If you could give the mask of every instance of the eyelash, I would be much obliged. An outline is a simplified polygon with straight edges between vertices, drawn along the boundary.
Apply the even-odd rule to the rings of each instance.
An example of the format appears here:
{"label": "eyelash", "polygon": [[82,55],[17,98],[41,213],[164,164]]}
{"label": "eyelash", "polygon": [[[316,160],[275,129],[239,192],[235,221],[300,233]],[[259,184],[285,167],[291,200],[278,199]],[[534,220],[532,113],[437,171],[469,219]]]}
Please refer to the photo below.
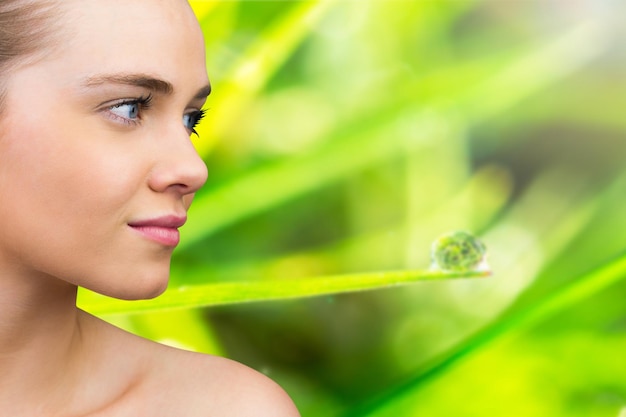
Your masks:
{"label": "eyelash", "polygon": [[[112,119],[116,120],[128,125],[134,125],[138,124],[141,117],[142,113],[150,107],[152,102],[153,97],[150,93],[149,95],[136,98],[132,99],[126,99],[112,105],[107,108],[108,113]],[[117,109],[123,106],[127,106],[130,105],[138,105],[137,119],[128,118],[117,114],[112,111],[113,109]]]}
{"label": "eyelash", "polygon": [[197,131],[195,129],[205,116],[206,116],[207,110],[202,109],[202,110],[195,111],[187,114],[182,117],[184,118],[187,116],[191,116],[193,121],[191,126],[186,126],[189,131],[197,136],[199,136]]}
{"label": "eyelash", "polygon": [[[141,114],[151,106],[153,96],[150,93],[148,96],[131,99],[127,99],[114,104],[107,108],[110,117],[127,125],[137,125],[141,119]],[[207,111],[204,109],[188,113],[183,115],[183,123],[188,130],[193,134],[198,135],[197,131],[195,129],[205,116]],[[113,109],[117,109],[124,106],[128,106],[130,105],[134,105],[138,106],[136,118],[131,118],[122,116],[113,112]],[[191,124],[186,126],[186,118],[191,117]]]}

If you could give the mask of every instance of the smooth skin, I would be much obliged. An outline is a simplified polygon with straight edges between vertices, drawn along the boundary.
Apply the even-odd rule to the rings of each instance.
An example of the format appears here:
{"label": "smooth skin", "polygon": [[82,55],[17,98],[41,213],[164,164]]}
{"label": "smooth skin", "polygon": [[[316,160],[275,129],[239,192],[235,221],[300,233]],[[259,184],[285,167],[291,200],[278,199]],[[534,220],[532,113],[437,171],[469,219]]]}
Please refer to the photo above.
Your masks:
{"label": "smooth skin", "polygon": [[189,139],[209,90],[202,33],[190,7],[185,0],[63,0],[58,22],[63,40],[37,59],[5,75],[6,95],[0,126],[0,372],[0,415],[16,417],[220,416],[289,417],[300,415],[283,390],[263,375],[227,359],[183,351],[150,342],[116,328],[76,308],[77,285],[120,299],[152,298],[166,289],[173,245],[159,242],[131,227],[135,222],[168,216],[184,217],[194,194],[207,178],[206,168]]}

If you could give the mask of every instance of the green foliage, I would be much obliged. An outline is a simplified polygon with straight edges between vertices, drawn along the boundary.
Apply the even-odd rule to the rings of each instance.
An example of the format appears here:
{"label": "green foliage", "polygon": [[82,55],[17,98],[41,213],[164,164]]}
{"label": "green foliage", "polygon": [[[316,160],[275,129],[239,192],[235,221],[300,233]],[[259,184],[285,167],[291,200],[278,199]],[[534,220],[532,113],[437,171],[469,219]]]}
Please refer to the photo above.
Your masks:
{"label": "green foliage", "polygon": [[[621,360],[626,328],[625,279],[626,226],[623,159],[624,51],[618,30],[624,7],[614,2],[514,2],[455,0],[192,1],[207,39],[207,62],[214,90],[196,145],[210,168],[209,184],[198,193],[173,261],[171,287],[161,298],[129,304],[81,292],[80,306],[143,336],[190,349],[229,356],[267,373],[292,394],[304,417],[455,415],[592,416],[617,416],[626,405],[625,361]],[[430,244],[440,235],[455,230],[473,230],[487,246],[493,275],[484,278],[441,280],[468,274],[428,271]]]}
{"label": "green foliage", "polygon": [[179,287],[171,290],[157,300],[131,301],[117,300],[91,293],[82,294],[81,302],[91,313],[100,315],[141,313],[174,309],[186,309],[227,304],[310,297],[385,288],[397,285],[412,283],[420,281],[488,276],[488,271],[457,270],[450,271],[413,271],[409,270],[354,274],[350,275],[328,276],[279,280],[218,283],[188,287]]}

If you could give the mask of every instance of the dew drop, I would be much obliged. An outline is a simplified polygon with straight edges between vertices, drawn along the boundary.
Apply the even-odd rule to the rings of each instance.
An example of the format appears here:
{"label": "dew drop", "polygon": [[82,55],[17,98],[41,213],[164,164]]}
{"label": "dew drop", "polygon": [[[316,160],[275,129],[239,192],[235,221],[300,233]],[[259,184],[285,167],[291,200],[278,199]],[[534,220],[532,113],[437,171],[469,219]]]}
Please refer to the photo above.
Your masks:
{"label": "dew drop", "polygon": [[441,236],[434,241],[431,249],[432,269],[436,269],[444,271],[463,272],[482,270],[488,269],[485,259],[486,255],[486,249],[484,244],[469,232],[463,231],[455,231]]}

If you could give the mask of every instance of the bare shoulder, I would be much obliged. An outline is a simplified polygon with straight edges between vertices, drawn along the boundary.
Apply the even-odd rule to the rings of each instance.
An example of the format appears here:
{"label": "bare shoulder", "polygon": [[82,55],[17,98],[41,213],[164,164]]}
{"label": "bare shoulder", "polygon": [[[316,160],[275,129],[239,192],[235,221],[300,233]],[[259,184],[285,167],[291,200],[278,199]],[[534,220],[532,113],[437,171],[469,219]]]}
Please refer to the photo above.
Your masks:
{"label": "bare shoulder", "polygon": [[92,317],[87,317],[86,322],[96,343],[93,349],[103,351],[98,362],[108,364],[98,372],[96,392],[102,391],[102,381],[108,381],[106,386],[115,386],[119,395],[110,395],[105,407],[99,407],[103,411],[92,415],[100,417],[148,415],[152,417],[170,417],[176,415],[191,417],[300,417],[299,413],[292,400],[280,386],[264,375],[246,366],[225,358],[182,350],[159,344],[128,333]]}
{"label": "bare shoulder", "polygon": [[[200,406],[210,406],[214,411],[222,410],[214,415],[250,417],[299,417],[300,415],[291,399],[279,385],[264,375],[246,366],[228,359],[206,355],[184,352],[184,355],[191,355],[188,372],[196,382],[194,395]],[[208,389],[212,390],[216,395],[208,402],[202,394]],[[209,416],[214,414],[203,414],[202,416]]]}
{"label": "bare shoulder", "polygon": [[276,383],[264,375],[248,367],[234,361],[224,358],[180,350],[159,345],[158,361],[161,365],[160,371],[153,374],[156,385],[164,384],[156,392],[168,392],[185,406],[182,415],[198,417],[299,417],[300,415],[288,394]]}

